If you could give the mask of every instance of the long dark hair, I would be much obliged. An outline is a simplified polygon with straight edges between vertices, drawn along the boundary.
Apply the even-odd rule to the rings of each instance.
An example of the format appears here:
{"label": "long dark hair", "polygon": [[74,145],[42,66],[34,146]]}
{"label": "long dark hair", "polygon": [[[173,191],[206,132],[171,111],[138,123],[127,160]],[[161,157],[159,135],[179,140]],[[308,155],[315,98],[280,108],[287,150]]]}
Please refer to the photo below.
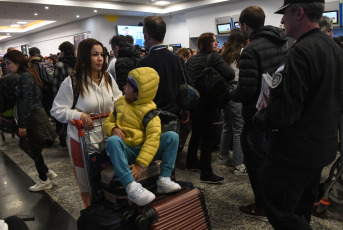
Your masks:
{"label": "long dark hair", "polygon": [[244,46],[245,40],[241,33],[238,29],[235,29],[231,31],[227,41],[224,45],[224,51],[222,52],[222,56],[225,61],[229,64],[234,63],[236,60],[237,67],[239,63],[241,50]]}
{"label": "long dark hair", "polygon": [[34,68],[30,68],[28,64],[28,61],[23,54],[23,53],[17,50],[13,50],[4,55],[4,59],[8,59],[13,62],[13,63],[18,64],[18,69],[17,73],[20,74],[27,72],[32,76],[37,84],[40,88],[41,90],[43,87],[43,83],[38,73]]}
{"label": "long dark hair", "polygon": [[216,36],[212,33],[202,33],[198,39],[198,41],[197,45],[200,53],[207,54],[211,53],[212,52],[211,47],[211,43],[215,41],[214,40],[213,37]]}
{"label": "long dark hair", "polygon": [[[73,71],[76,78],[77,85],[78,89],[81,94],[82,98],[84,95],[84,90],[82,86],[85,85],[87,91],[89,92],[87,80],[87,75],[92,73],[91,72],[91,51],[94,45],[100,45],[104,52],[104,47],[102,43],[94,39],[90,38],[89,38],[82,41],[81,42],[78,47],[76,64],[74,69]],[[107,75],[106,70],[106,63],[105,65],[106,56],[105,51],[103,54],[104,62],[100,71],[98,72],[99,78],[103,76],[104,74]],[[108,87],[109,81],[107,77],[104,78],[106,84],[106,88],[108,91]]]}

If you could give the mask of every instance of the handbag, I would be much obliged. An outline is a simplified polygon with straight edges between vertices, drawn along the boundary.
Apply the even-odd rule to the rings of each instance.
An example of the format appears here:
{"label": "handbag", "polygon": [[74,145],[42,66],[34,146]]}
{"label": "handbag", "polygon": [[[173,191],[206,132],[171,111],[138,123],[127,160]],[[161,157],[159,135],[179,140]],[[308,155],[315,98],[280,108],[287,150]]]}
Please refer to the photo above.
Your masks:
{"label": "handbag", "polygon": [[196,106],[199,100],[200,96],[199,92],[194,88],[187,83],[187,80],[185,76],[183,68],[179,58],[179,63],[184,81],[180,86],[178,97],[180,106],[184,110],[193,110]]}

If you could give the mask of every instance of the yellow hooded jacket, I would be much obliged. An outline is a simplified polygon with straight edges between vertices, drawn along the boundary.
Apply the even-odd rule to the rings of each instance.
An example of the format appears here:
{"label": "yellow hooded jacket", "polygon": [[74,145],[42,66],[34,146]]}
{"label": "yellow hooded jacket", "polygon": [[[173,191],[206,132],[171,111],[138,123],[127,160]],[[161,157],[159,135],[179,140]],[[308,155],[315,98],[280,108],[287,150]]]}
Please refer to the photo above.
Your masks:
{"label": "yellow hooded jacket", "polygon": [[148,112],[157,108],[153,100],[157,92],[159,81],[159,75],[155,70],[149,67],[143,67],[132,70],[128,75],[134,79],[138,86],[138,99],[133,102],[128,102],[125,98],[125,96],[120,97],[115,103],[115,107],[117,114],[117,119],[113,114],[113,112],[105,119],[103,129],[104,134],[108,136],[112,136],[112,130],[116,127],[121,129],[125,134],[125,138],[124,142],[127,146],[134,147],[142,146],[139,154],[136,159],[136,163],[137,163],[144,167],[148,167],[155,155],[159,147],[161,131],[161,122],[158,116],[154,117],[148,124],[146,128],[142,124],[143,119]]}

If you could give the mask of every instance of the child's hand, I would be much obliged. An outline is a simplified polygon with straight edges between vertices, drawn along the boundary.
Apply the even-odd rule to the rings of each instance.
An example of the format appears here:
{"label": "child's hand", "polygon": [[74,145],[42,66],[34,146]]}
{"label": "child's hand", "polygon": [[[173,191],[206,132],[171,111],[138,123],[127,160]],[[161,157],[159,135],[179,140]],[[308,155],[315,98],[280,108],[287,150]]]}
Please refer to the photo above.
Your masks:
{"label": "child's hand", "polygon": [[139,164],[132,164],[131,166],[130,164],[130,169],[132,172],[132,174],[136,181],[137,180],[141,177],[141,176],[143,169]]}
{"label": "child's hand", "polygon": [[123,141],[125,138],[125,133],[120,129],[116,127],[112,129],[112,135],[116,135],[119,136]]}

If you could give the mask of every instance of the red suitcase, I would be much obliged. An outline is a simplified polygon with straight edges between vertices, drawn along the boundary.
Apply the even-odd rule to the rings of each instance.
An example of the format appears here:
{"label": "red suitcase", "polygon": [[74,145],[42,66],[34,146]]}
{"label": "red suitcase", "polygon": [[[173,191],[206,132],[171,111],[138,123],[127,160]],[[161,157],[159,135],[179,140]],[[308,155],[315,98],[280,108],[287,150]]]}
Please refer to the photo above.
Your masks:
{"label": "red suitcase", "polygon": [[211,226],[208,213],[206,206],[203,192],[198,187],[193,189],[185,189],[173,194],[157,196],[155,200],[144,208],[141,215],[136,218],[136,224],[139,229],[164,230],[178,230],[183,229],[192,230],[192,229],[196,230],[211,229]]}

